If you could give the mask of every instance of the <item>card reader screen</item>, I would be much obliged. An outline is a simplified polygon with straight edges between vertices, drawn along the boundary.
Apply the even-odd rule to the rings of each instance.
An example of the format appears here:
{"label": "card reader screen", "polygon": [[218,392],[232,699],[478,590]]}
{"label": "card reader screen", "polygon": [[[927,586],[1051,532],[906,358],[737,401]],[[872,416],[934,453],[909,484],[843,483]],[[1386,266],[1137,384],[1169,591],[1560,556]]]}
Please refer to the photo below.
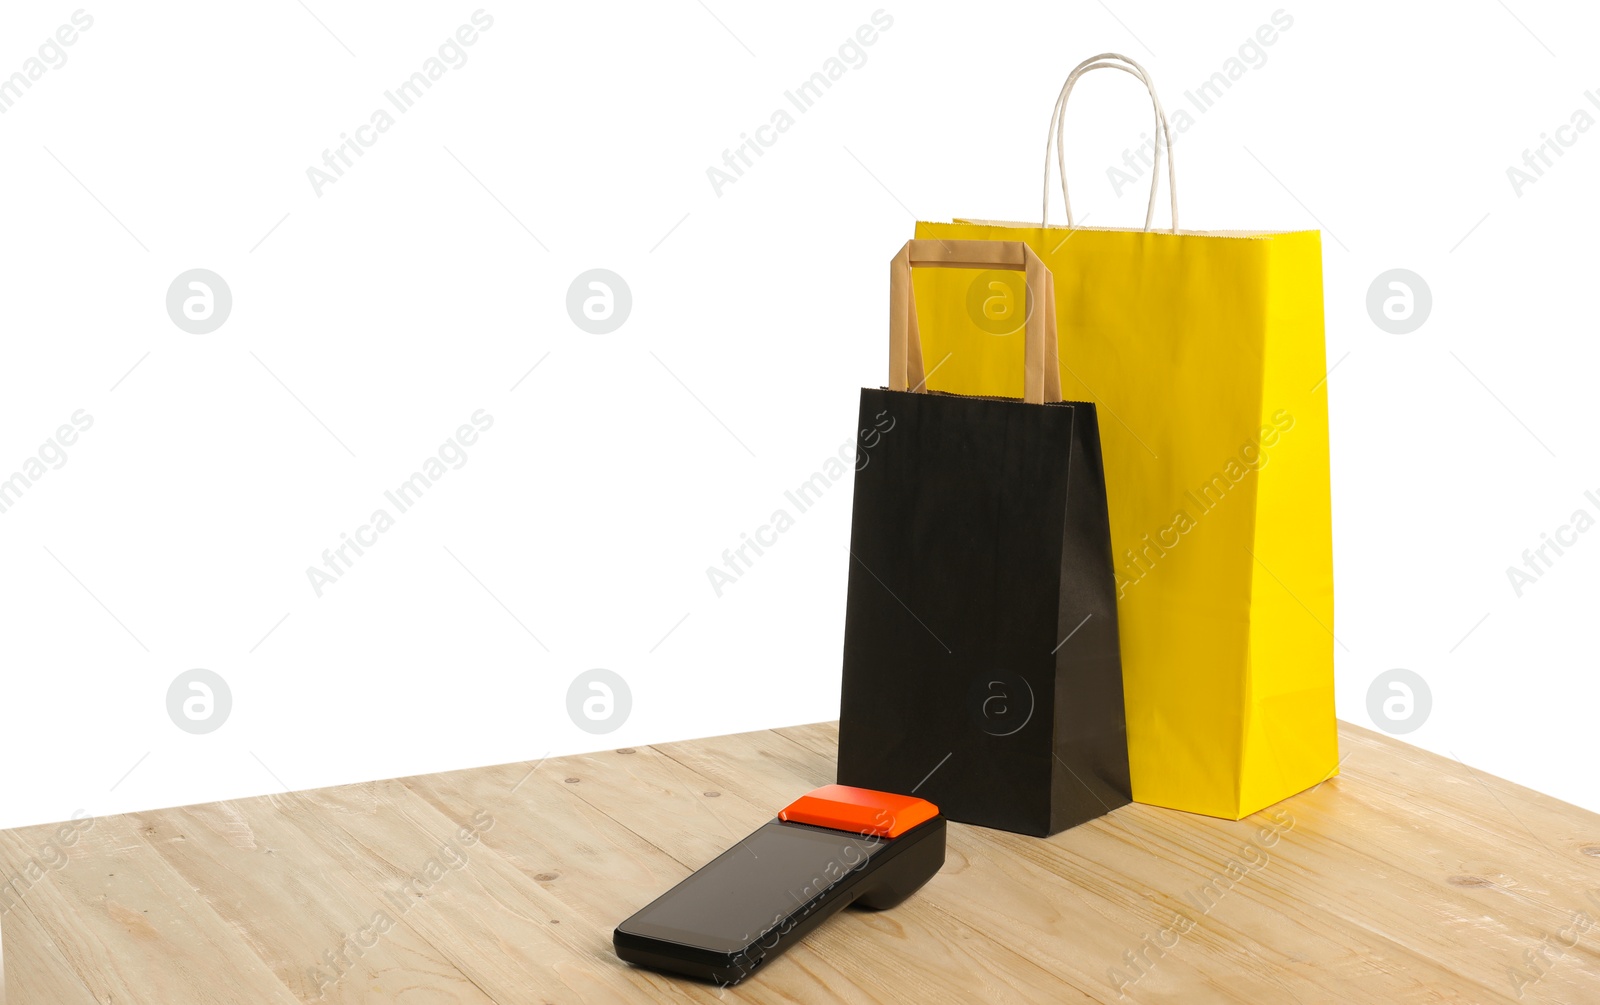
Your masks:
{"label": "card reader screen", "polygon": [[781,932],[783,921],[817,896],[866,865],[871,856],[884,846],[886,839],[773,821],[761,828],[656,900],[624,925],[626,931],[719,952],[735,953],[772,932]]}

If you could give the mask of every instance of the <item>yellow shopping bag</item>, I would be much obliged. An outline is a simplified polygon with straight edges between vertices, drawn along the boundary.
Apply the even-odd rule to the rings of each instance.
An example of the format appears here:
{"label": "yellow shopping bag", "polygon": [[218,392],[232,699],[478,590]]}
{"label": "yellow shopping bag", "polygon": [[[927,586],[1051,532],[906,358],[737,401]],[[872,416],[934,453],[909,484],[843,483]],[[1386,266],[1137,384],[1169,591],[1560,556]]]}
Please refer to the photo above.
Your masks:
{"label": "yellow shopping bag", "polygon": [[[1098,406],[1116,571],[1131,775],[1135,801],[1236,819],[1316,784],[1338,771],[1333,682],[1333,599],[1328,434],[1319,232],[1179,232],[1174,189],[1171,231],[1129,230],[1072,226],[1054,226],[970,221],[916,224],[916,238],[1025,241],[1054,273],[1063,394]],[[952,392],[1019,397],[1026,293],[1013,272],[918,271],[914,281],[930,388]],[[1075,80],[1090,69],[1119,68],[1145,81],[1156,108],[1157,146],[1150,209],[1154,210],[1162,141],[1167,142],[1169,189],[1175,180],[1164,113],[1146,72],[1126,57],[1105,54],[1079,64],[1057,98],[1045,166],[1048,197],[1050,141],[1062,161],[1061,119]]]}

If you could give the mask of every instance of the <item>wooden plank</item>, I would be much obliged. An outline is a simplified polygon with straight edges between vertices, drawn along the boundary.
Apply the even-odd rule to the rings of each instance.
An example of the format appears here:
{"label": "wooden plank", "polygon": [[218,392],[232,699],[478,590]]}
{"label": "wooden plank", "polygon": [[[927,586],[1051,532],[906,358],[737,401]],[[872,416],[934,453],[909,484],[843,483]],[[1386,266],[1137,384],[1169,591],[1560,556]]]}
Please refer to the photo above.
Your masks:
{"label": "wooden plank", "polygon": [[[866,1001],[910,1002],[955,997],[1002,1002],[1029,1001],[1080,1001],[1046,971],[960,919],[940,914],[921,893],[888,913],[845,912],[761,972],[760,985],[787,983],[794,963],[807,964],[819,957],[841,972],[848,983],[832,986],[838,994],[848,987],[863,994]],[[628,755],[616,751],[563,759],[571,783],[584,799],[664,850],[683,865],[683,875],[708,861],[768,819],[797,794],[792,789],[768,784],[747,795],[712,787],[711,782],[653,748],[639,748]]]}
{"label": "wooden plank", "polygon": [[[492,809],[480,805],[465,817],[450,817],[426,802],[400,780],[305,792],[288,811],[337,862],[382,896],[458,970],[495,1002],[611,1000],[643,996],[641,986],[609,949],[571,923],[565,905],[480,839],[458,838],[463,827],[485,835],[501,825]],[[697,995],[679,982],[648,974],[648,985],[659,1000],[696,1000]],[[438,878],[419,888],[414,877],[431,869]]]}
{"label": "wooden plank", "polygon": [[[1171,921],[1173,912],[1151,900],[1149,886],[1196,887],[1202,878],[1156,858],[1141,836],[1110,818],[1043,840],[957,824],[951,824],[946,874],[959,881],[927,889],[939,910],[970,920],[982,931],[998,934],[1087,997],[1112,993],[1132,982],[1132,972],[1114,982],[1109,975],[1113,967],[1126,968],[1125,953],[1144,953],[1191,991],[1203,989],[1209,1001],[1252,1003],[1292,994],[1316,996],[1318,989],[1307,981],[1285,980],[1280,973],[1246,965],[1232,967],[1223,981],[1168,952],[1156,956],[1145,940]],[[737,745],[714,739],[669,745],[674,757],[684,758],[721,783],[739,785],[751,775],[766,775],[771,783],[799,791],[832,774],[833,758],[774,733],[772,742],[755,735],[755,750],[744,736]],[[1122,872],[1136,866],[1165,874],[1150,884]],[[795,752],[811,761],[803,772],[787,777]]]}
{"label": "wooden plank", "polygon": [[[562,919],[599,951],[609,955],[614,926],[692,870],[577,796],[575,786],[549,766],[530,774],[525,765],[509,766],[406,779],[404,783],[446,816],[460,816],[484,805],[496,805],[497,827],[485,833],[484,844],[558,900],[568,912]],[[780,995],[764,983],[746,985],[718,996],[714,988],[677,982],[608,958],[643,991],[664,998],[675,992],[688,1000],[774,1002],[827,996],[829,983],[842,987],[847,983],[824,959],[808,959],[800,962],[795,985]],[[515,785],[520,795],[509,800],[504,797]],[[565,759],[556,768],[570,768]]]}
{"label": "wooden plank", "polygon": [[[295,817],[280,810],[276,797],[228,802],[131,815],[141,835],[250,947],[297,999],[343,1005],[374,1005],[425,990],[439,999],[469,1005],[492,1005],[492,1001],[451,965],[374,890],[356,878],[296,825]],[[262,918],[297,919],[297,924],[258,924]]]}
{"label": "wooden plank", "polygon": [[[60,852],[66,859],[27,891],[26,903],[40,930],[97,1002],[180,1002],[198,1005],[234,1005],[243,998],[257,1005],[297,1005],[297,1000],[250,950],[238,931],[217,916],[200,896],[139,835],[128,817],[99,817]],[[0,853],[13,862],[29,861],[53,827],[0,832]]]}
{"label": "wooden plank", "polygon": [[[1529,965],[1523,954],[1540,951],[1545,935],[1568,930],[1584,903],[1570,896],[1563,906],[1548,885],[1580,881],[1572,866],[1585,867],[1582,834],[1600,832],[1600,817],[1524,789],[1521,797],[1567,830],[1570,855],[1558,855],[1525,832],[1512,838],[1515,823],[1473,773],[1500,792],[1518,788],[1358,727],[1340,724],[1348,754],[1341,776],[1256,817],[1285,813],[1295,821],[1268,853],[1269,868],[1251,869],[1192,940],[1216,959],[1243,947],[1285,973],[1312,966],[1311,981],[1333,975],[1341,992],[1358,1000],[1475,1002],[1515,998],[1514,967],[1552,1000],[1579,1001],[1598,994],[1593,939],[1571,946],[1543,947],[1546,958]],[[1133,805],[1115,812],[1162,854],[1178,853],[1196,867],[1239,853],[1238,824]],[[833,729],[820,725],[778,731],[818,755],[832,746]],[[1529,898],[1478,875],[1503,876],[1508,868],[1526,876],[1538,890]],[[986,831],[1008,855],[1027,856],[1036,841]],[[1070,832],[1073,844],[1109,823],[1098,821]],[[1173,952],[1138,987],[1156,986]],[[1183,891],[1168,879],[1150,877],[1152,890]],[[1307,928],[1326,932],[1319,946],[1304,942]],[[1137,878],[1141,870],[1118,862],[1115,871]],[[1600,885],[1600,877],[1590,866],[1588,886]],[[1600,919],[1599,902],[1587,910]],[[1463,872],[1464,862],[1484,867]],[[1516,865],[1505,865],[1508,847]]]}
{"label": "wooden plank", "polygon": [[0,972],[0,1005],[8,1000],[14,1005],[27,1002],[52,1003],[56,1005],[96,1005],[90,992],[47,936],[26,903],[22,901],[0,913],[0,926],[5,934],[0,943],[6,958]]}
{"label": "wooden plank", "polygon": [[[1220,820],[1135,805],[1046,840],[951,824],[947,866],[913,899],[887,913],[846,911],[745,984],[726,991],[633,968],[616,959],[609,938],[618,921],[758,826],[794,796],[833,779],[833,723],[746,734],[488,768],[98,820],[56,851],[44,851],[56,827],[0,832],[0,870],[18,879],[1,920],[10,1005],[122,1002],[231,1003],[446,1001],[477,1005],[530,1001],[843,1002],[1425,1002],[1600,1001],[1600,816],[1345,723],[1343,775],[1244,821]],[[310,969],[320,963],[341,978],[323,987]],[[355,939],[380,911],[392,924]],[[1575,930],[1580,911],[1594,927]]]}

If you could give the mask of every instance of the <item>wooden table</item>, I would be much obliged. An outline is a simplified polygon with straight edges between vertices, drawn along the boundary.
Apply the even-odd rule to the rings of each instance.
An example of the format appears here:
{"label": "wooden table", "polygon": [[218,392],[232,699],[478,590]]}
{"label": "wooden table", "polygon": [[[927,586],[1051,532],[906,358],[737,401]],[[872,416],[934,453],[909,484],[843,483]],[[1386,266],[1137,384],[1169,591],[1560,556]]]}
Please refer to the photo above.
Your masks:
{"label": "wooden table", "polygon": [[610,950],[613,925],[760,824],[797,795],[832,780],[837,727],[821,724],[83,821],[59,859],[40,850],[63,836],[56,826],[0,832],[1,903],[8,1005],[368,1003],[705,1002],[986,1002],[1303,1003],[1600,1002],[1600,816],[1348,724],[1341,725],[1342,775],[1239,823],[1134,805],[1045,841],[952,823],[946,867],[914,898],[887,913],[847,911],[743,984],[723,991],[627,967]]}

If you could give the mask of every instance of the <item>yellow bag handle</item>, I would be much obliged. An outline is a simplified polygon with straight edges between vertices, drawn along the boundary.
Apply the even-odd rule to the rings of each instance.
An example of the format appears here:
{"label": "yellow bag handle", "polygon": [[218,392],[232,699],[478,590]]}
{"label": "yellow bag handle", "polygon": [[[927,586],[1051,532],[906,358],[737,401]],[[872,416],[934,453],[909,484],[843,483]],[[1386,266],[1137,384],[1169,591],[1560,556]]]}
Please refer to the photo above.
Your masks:
{"label": "yellow bag handle", "polygon": [[890,348],[890,390],[926,393],[926,379],[911,276],[912,267],[1019,270],[1025,273],[1024,400],[1031,403],[1062,402],[1058,357],[1058,342],[1053,274],[1031,247],[1016,241],[952,240],[909,240],[891,261]]}
{"label": "yellow bag handle", "polygon": [[1065,161],[1064,128],[1065,109],[1076,82],[1083,74],[1096,69],[1117,69],[1135,76],[1144,84],[1152,101],[1155,119],[1154,158],[1149,201],[1144,230],[1151,231],[1161,170],[1163,139],[1167,156],[1168,180],[1171,203],[1172,233],[1178,232],[1178,203],[1176,189],[1175,158],[1172,151],[1170,126],[1150,75],[1141,65],[1124,55],[1109,52],[1094,56],[1077,65],[1069,75],[1058,97],[1052,117],[1046,145],[1041,227],[1047,227],[1050,183],[1050,146],[1054,142],[1057,165],[1069,228],[1074,227],[1073,213],[1068,192]]}

